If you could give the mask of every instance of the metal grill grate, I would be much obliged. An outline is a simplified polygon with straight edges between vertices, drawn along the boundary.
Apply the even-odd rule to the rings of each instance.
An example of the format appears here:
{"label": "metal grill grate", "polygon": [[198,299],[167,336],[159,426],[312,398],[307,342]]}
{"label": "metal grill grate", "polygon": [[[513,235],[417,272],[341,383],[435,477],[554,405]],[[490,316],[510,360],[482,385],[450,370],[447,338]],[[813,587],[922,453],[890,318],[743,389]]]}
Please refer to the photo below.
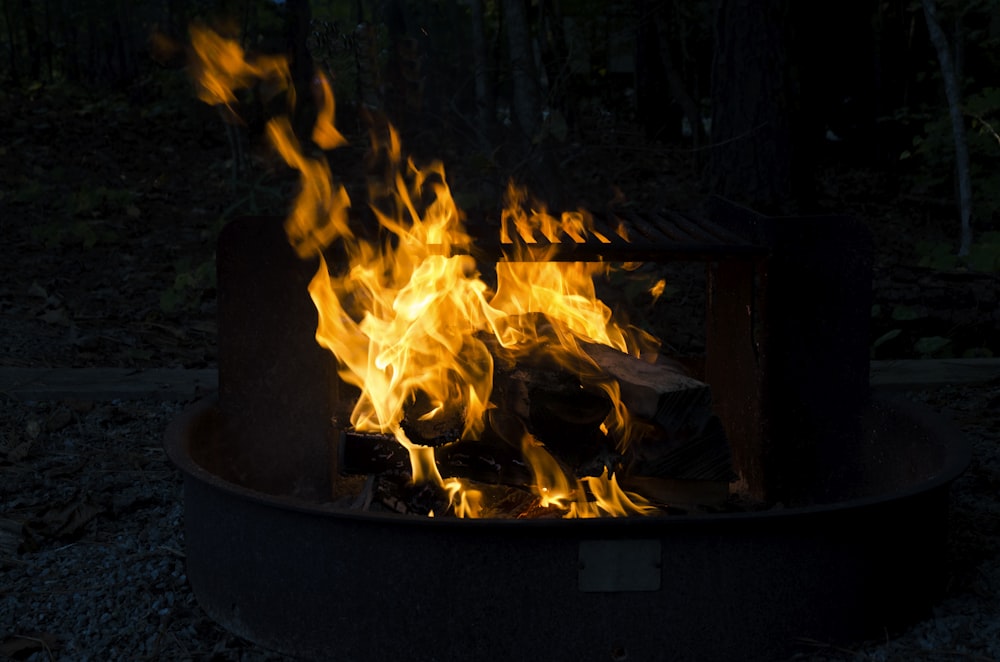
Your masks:
{"label": "metal grill grate", "polygon": [[500,243],[498,223],[469,224],[482,258],[494,260],[502,259],[526,261],[540,260],[561,261],[660,261],[671,259],[690,261],[713,260],[728,256],[757,256],[767,252],[764,247],[752,243],[714,222],[673,211],[664,211],[642,213],[618,211],[593,218],[593,232],[588,232],[585,241],[579,242],[563,233],[559,242],[553,242],[536,231],[533,243],[528,243],[515,233],[513,243]]}

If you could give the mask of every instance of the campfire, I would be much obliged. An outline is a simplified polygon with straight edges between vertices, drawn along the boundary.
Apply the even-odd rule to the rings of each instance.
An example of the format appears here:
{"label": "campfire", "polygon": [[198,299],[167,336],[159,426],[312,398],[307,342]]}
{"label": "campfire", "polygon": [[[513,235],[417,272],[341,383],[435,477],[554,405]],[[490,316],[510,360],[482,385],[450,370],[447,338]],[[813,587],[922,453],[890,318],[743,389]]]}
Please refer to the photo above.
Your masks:
{"label": "campfire", "polygon": [[[226,225],[218,240],[219,394],[184,413],[167,430],[166,449],[184,475],[187,572],[201,607],[229,630],[281,652],[309,659],[407,659],[416,651],[451,659],[785,659],[804,641],[851,642],[920,618],[940,595],[945,579],[948,486],[968,462],[968,450],[949,428],[924,412],[869,392],[871,252],[864,226],[845,217],[771,218],[719,201],[703,219],[673,212],[551,213],[513,186],[496,220],[465,216],[455,204],[440,164],[419,165],[404,157],[400,139],[387,123],[372,123],[373,170],[366,211],[359,211],[327,166],[322,151],[343,145],[327,80],[317,75],[320,113],[309,142],[299,142],[285,118],[272,118],[267,131],[278,154],[302,176],[289,218],[243,218]],[[706,267],[705,357],[679,365],[661,356],[655,339],[616,318],[596,294],[594,278],[612,265],[673,260],[698,261]],[[197,29],[193,32],[200,96],[233,119],[233,89],[257,82],[266,91],[291,95],[287,67],[282,59],[246,56],[236,43]]]}
{"label": "campfire", "polygon": [[[341,473],[373,475],[355,499],[367,511],[375,503],[408,513],[465,517],[581,517],[647,515],[666,512],[678,481],[704,481],[722,501],[733,472],[725,432],[713,411],[709,387],[658,355],[659,340],[619,319],[595,292],[594,277],[611,269],[638,266],[565,259],[563,245],[630,243],[626,225],[600,226],[585,209],[553,214],[512,183],[508,188],[487,277],[475,255],[483,255],[450,191],[441,162],[420,166],[404,155],[400,137],[389,123],[372,120],[370,161],[382,167],[369,175],[367,212],[353,213],[347,190],[330,171],[323,152],[347,144],[334,124],[335,103],[327,77],[317,72],[318,115],[308,144],[296,138],[287,115],[270,118],[265,131],[274,150],[300,175],[299,192],[284,229],[298,257],[319,262],[307,289],[319,315],[315,340],[334,355],[340,380],[359,391],[340,441]],[[236,119],[236,90],[266,84],[270,95],[284,94],[292,113],[295,93],[283,58],[247,56],[236,42],[197,26],[192,29],[193,70],[200,98]]]}

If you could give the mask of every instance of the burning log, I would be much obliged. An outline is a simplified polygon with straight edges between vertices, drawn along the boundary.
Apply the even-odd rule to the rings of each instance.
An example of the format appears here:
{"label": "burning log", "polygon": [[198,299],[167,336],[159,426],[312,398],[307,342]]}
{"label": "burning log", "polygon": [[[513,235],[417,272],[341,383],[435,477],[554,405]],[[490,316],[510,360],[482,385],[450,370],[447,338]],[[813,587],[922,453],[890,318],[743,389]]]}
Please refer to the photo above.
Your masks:
{"label": "burning log", "polygon": [[[471,479],[486,484],[503,484],[513,486],[522,486],[530,484],[532,476],[519,451],[499,440],[487,437],[482,440],[463,440],[440,446],[435,449],[435,461],[442,478],[454,477]],[[339,448],[341,472],[347,475],[358,474],[390,474],[409,477],[411,471],[409,453],[390,435],[375,433],[365,433],[347,430],[341,433]]]}
{"label": "burning log", "polygon": [[[689,377],[678,364],[670,361],[651,363],[603,345],[588,344],[584,350],[595,366],[579,366],[577,370],[554,366],[545,358],[539,363],[518,362],[511,370],[500,369],[495,376],[493,401],[501,410],[515,413],[533,434],[566,463],[578,469],[577,475],[592,473],[579,470],[596,457],[604,458],[613,453],[617,440],[610,440],[601,427],[612,410],[610,398],[600,384],[617,383],[620,399],[632,418],[631,424],[644,427],[642,434],[635,435],[624,452],[622,462],[625,475],[729,482],[733,476],[730,448],[721,422],[712,410],[711,391],[709,385]],[[605,463],[600,462],[596,468],[599,473]]]}
{"label": "burning log", "polygon": [[[712,412],[710,387],[692,378],[673,362],[649,363],[605,346],[587,345],[588,366],[559,366],[546,353],[513,361],[498,349],[494,378],[494,389],[485,432],[477,439],[451,441],[436,446],[434,457],[439,472],[443,478],[462,478],[486,485],[501,485],[524,488],[535,480],[519,446],[525,432],[542,444],[568,476],[597,476],[608,467],[619,474],[624,485],[661,503],[718,503],[725,500],[733,474],[729,446],[719,419]],[[339,468],[343,474],[375,474],[410,477],[410,454],[390,435],[347,431],[340,433]],[[604,425],[614,407],[603,384],[615,384],[625,407],[641,430],[623,450],[618,448],[620,439],[608,434]]]}
{"label": "burning log", "polygon": [[587,352],[607,374],[615,379],[620,387],[621,399],[632,415],[652,424],[653,428],[630,444],[624,456],[625,474],[631,476],[665,477],[686,480],[730,481],[733,477],[730,448],[721,422],[712,410],[711,390],[708,385],[686,375],[681,367],[673,362],[649,363],[604,346],[589,346]]}

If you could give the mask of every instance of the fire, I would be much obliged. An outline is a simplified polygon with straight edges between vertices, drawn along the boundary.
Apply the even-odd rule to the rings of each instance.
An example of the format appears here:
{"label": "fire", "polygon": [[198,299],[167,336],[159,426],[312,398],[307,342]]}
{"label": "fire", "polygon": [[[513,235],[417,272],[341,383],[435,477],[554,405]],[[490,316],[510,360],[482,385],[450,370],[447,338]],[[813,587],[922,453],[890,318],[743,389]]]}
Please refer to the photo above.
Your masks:
{"label": "fire", "polygon": [[[600,477],[587,476],[581,479],[571,479],[557,462],[534,437],[527,433],[522,439],[522,452],[530,467],[535,480],[532,490],[539,500],[539,505],[545,508],[553,507],[566,511],[566,517],[591,518],[607,515],[615,517],[633,514],[645,514],[657,510],[648,501],[636,495],[629,495],[620,489],[614,476],[609,477],[607,467]],[[593,496],[593,500],[588,499],[588,492]]]}
{"label": "fire", "polygon": [[[361,240],[349,225],[350,200],[344,187],[333,178],[322,151],[299,143],[287,118],[277,117],[268,122],[267,134],[278,155],[300,174],[300,189],[285,225],[289,240],[301,258],[317,257],[320,265],[308,288],[320,316],[315,340],[336,356],[340,378],[361,390],[350,419],[355,429],[390,434],[409,452],[413,481],[437,484],[449,497],[456,516],[476,517],[482,512],[483,495],[457,479],[444,480],[437,469],[433,448],[415,443],[404,429],[406,420],[459,420],[456,437],[475,438],[484,431],[493,385],[492,343],[515,355],[542,349],[576,370],[590,362],[580,343],[599,343],[638,355],[640,343],[612,319],[611,310],[595,296],[594,277],[603,265],[524,259],[515,252],[497,264],[495,292],[484,282],[470,253],[472,241],[464,227],[465,215],[455,204],[440,161],[421,166],[403,155],[399,136],[391,126],[372,128],[372,150],[386,171],[369,184],[369,206],[384,232],[380,241]],[[281,58],[247,57],[236,43],[200,27],[191,28],[198,96],[208,103],[232,108],[234,90],[260,82],[288,92],[289,104],[295,103],[286,62]],[[560,508],[570,517],[620,516],[652,509],[643,499],[625,494],[605,467],[604,476],[571,480],[542,445],[527,434],[521,445],[536,482],[532,487],[542,506]],[[594,232],[584,210],[554,216],[544,209],[526,210],[527,194],[511,185],[502,217],[502,242],[509,245],[514,232],[526,243],[537,243],[536,231],[551,244],[585,241],[588,234],[605,243],[609,239]],[[347,144],[334,125],[334,99],[326,77],[316,74],[319,111],[311,141],[322,150]],[[606,386],[614,406],[602,429],[627,441],[630,422],[614,386]],[[338,241],[346,260],[331,270],[322,251]]]}

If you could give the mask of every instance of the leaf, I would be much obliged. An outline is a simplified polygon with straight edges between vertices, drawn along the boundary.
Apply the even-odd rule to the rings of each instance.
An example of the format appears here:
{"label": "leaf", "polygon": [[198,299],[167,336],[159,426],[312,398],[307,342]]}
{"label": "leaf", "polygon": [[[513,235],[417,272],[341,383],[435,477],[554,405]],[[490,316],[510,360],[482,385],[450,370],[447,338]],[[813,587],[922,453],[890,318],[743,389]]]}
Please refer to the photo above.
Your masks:
{"label": "leaf", "polygon": [[928,315],[927,311],[921,308],[905,305],[898,305],[893,307],[891,318],[895,321],[909,321],[926,318]]}
{"label": "leaf", "polygon": [[922,337],[917,340],[914,345],[914,349],[923,356],[928,357],[940,352],[951,344],[951,339],[939,336],[930,336],[928,337]]}
{"label": "leaf", "polygon": [[18,463],[29,455],[34,439],[30,439],[8,449],[4,454],[4,460],[9,463],[14,464]]}
{"label": "leaf", "polygon": [[59,539],[73,539],[79,537],[87,524],[104,511],[104,509],[86,498],[80,501],[75,501],[65,506],[52,508],[44,514],[40,520],[31,523],[31,527],[47,537]]}
{"label": "leaf", "polygon": [[61,308],[47,311],[38,317],[39,319],[49,324],[68,326],[72,323],[65,309]]}
{"label": "leaf", "polygon": [[548,121],[548,130],[550,135],[558,142],[563,143],[567,140],[568,134],[568,125],[563,115],[558,111],[552,111],[549,116]]}
{"label": "leaf", "polygon": [[45,299],[48,299],[48,294],[46,290],[36,282],[32,282],[32,285],[28,289],[27,294]]}
{"label": "leaf", "polygon": [[897,328],[898,329],[893,329],[885,333],[873,342],[872,347],[873,349],[877,348],[881,345],[899,336],[902,330]]}

